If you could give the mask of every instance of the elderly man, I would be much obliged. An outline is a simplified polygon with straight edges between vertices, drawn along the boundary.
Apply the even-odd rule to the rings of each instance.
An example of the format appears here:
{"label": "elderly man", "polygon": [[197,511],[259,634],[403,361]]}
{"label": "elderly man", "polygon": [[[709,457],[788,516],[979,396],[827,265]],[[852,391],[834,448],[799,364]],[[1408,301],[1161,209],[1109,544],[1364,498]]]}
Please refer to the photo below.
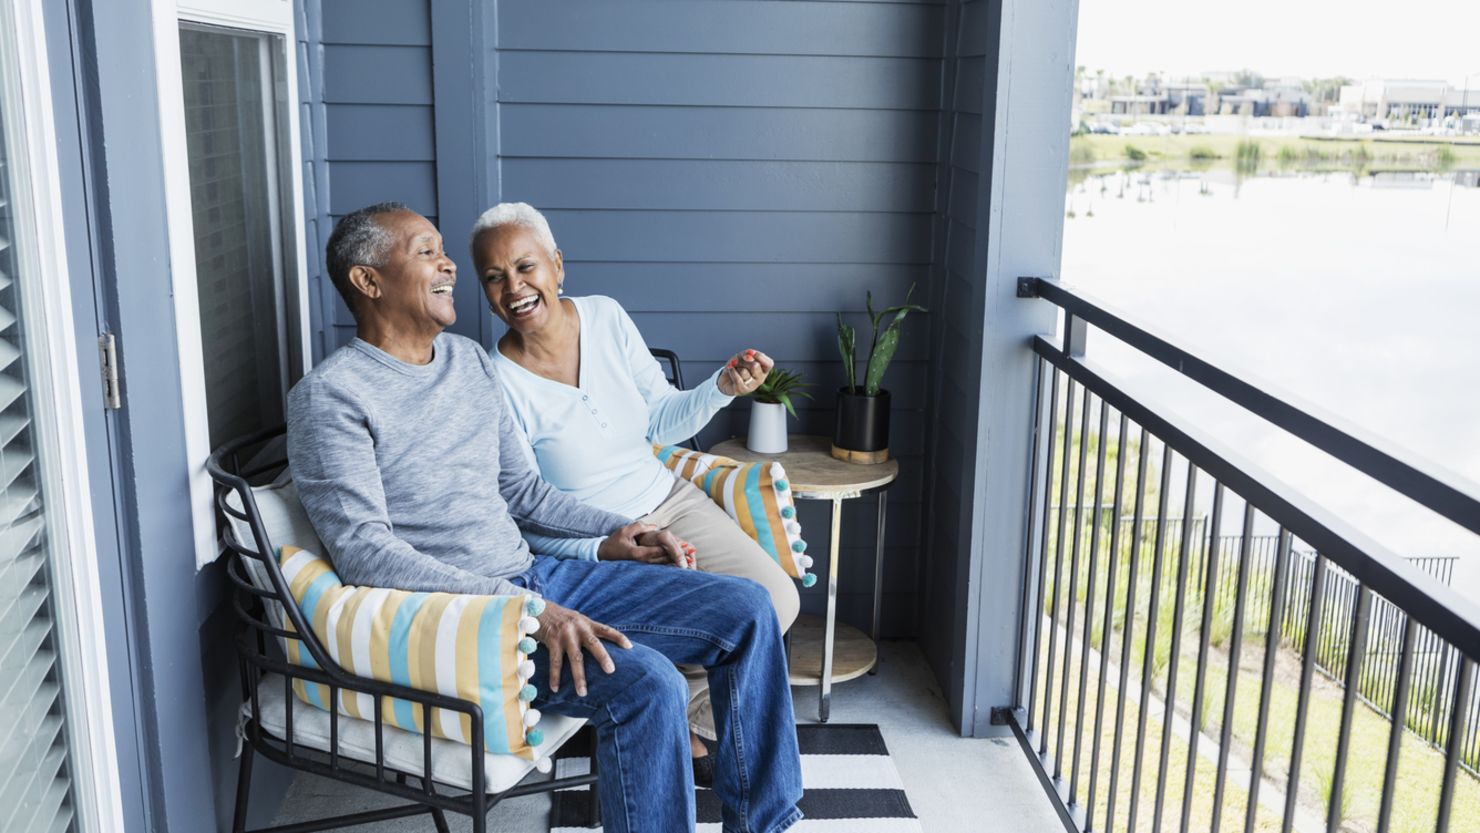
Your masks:
{"label": "elderly man", "polygon": [[[800,769],[781,634],[766,591],[753,581],[686,570],[681,544],[672,536],[577,502],[542,481],[520,453],[493,363],[478,343],[442,331],[456,320],[452,295],[457,273],[434,226],[401,204],[386,202],[342,217],[326,247],[330,277],[355,317],[358,337],[316,366],[289,394],[288,455],[303,503],[342,578],[349,583],[415,590],[489,594],[536,593],[545,599],[535,666],[550,682],[534,702],[543,710],[592,720],[600,740],[600,792],[607,831],[653,833],[693,829],[695,804],[686,717],[688,690],[675,662],[707,667],[719,739],[714,786],[727,832],[768,833],[784,830],[799,819]],[[519,529],[560,537],[604,537],[601,562],[532,556]],[[586,654],[601,670],[586,671]]]}

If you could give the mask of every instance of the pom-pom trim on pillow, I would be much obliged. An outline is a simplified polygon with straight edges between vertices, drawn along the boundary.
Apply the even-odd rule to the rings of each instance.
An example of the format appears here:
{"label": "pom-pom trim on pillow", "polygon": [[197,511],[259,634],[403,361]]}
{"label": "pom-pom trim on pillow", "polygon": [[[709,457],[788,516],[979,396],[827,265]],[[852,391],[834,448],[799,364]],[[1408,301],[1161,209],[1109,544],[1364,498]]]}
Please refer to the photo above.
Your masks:
{"label": "pom-pom trim on pillow", "polygon": [[797,520],[793,496],[783,466],[778,462],[743,463],[728,457],[697,452],[679,447],[654,445],[654,455],[678,477],[688,480],[705,492],[764,550],[791,576],[811,588],[816,582],[816,575],[809,572],[814,560],[806,554],[806,543],[801,537],[801,526]]}

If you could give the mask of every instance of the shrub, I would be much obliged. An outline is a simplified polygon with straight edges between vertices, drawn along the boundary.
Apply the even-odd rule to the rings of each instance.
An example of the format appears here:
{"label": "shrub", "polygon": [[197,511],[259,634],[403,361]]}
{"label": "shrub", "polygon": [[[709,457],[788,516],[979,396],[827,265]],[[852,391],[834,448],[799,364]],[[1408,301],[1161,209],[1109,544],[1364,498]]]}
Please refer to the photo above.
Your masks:
{"label": "shrub", "polygon": [[1220,158],[1216,151],[1212,148],[1206,145],[1196,145],[1188,151],[1189,158],[1195,161],[1208,160],[1214,160]]}
{"label": "shrub", "polygon": [[1237,168],[1241,171],[1251,171],[1257,168],[1262,157],[1262,148],[1257,141],[1247,140],[1240,140],[1236,147],[1235,156]]}
{"label": "shrub", "polygon": [[1076,164],[1088,164],[1096,161],[1096,154],[1093,148],[1086,143],[1071,141],[1070,154],[1069,158],[1071,163]]}
{"label": "shrub", "polygon": [[1301,158],[1301,153],[1293,146],[1285,145],[1280,148],[1277,158],[1280,165],[1285,166],[1291,166],[1297,164]]}
{"label": "shrub", "polygon": [[1132,144],[1126,144],[1124,147],[1125,158],[1134,162],[1141,162],[1147,160],[1147,152]]}

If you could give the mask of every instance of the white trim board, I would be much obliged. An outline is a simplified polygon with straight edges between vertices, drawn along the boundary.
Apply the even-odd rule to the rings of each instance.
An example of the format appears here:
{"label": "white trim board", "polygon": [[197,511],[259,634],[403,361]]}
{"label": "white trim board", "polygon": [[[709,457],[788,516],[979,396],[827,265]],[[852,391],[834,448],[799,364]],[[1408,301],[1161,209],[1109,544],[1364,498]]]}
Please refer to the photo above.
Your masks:
{"label": "white trim board", "polygon": [[285,333],[291,339],[296,337],[305,373],[312,363],[307,261],[304,234],[297,221],[304,216],[295,26],[290,0],[153,0],[152,5],[166,211],[168,221],[171,273],[190,494],[196,569],[215,561],[220,554],[210,478],[204,466],[211,451],[206,403],[203,349],[200,332],[199,304],[178,27],[182,20],[280,36],[284,55],[280,66],[288,100],[280,117],[286,119],[289,193],[284,194],[283,214],[293,232],[292,262],[284,264],[288,287],[298,297],[296,330]]}

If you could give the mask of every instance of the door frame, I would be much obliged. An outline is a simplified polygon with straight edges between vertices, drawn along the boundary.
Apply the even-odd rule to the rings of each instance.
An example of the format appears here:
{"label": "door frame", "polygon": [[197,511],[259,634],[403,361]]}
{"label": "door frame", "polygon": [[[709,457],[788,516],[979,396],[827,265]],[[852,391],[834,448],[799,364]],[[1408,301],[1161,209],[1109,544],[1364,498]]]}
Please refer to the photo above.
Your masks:
{"label": "door frame", "polygon": [[19,118],[24,129],[28,192],[26,198],[34,208],[36,253],[42,279],[26,284],[22,275],[14,276],[29,297],[26,311],[40,315],[26,321],[34,339],[46,346],[46,355],[28,356],[37,403],[51,405],[50,417],[33,422],[45,452],[56,456],[50,462],[37,461],[47,481],[43,485],[49,519],[53,591],[66,603],[54,605],[60,662],[66,683],[64,698],[74,799],[80,826],[85,831],[122,831],[124,820],[115,737],[97,546],[94,523],[78,353],[70,280],[47,280],[49,276],[70,276],[56,125],[52,113],[52,81],[43,0],[22,0],[0,9],[16,41],[21,96]]}

